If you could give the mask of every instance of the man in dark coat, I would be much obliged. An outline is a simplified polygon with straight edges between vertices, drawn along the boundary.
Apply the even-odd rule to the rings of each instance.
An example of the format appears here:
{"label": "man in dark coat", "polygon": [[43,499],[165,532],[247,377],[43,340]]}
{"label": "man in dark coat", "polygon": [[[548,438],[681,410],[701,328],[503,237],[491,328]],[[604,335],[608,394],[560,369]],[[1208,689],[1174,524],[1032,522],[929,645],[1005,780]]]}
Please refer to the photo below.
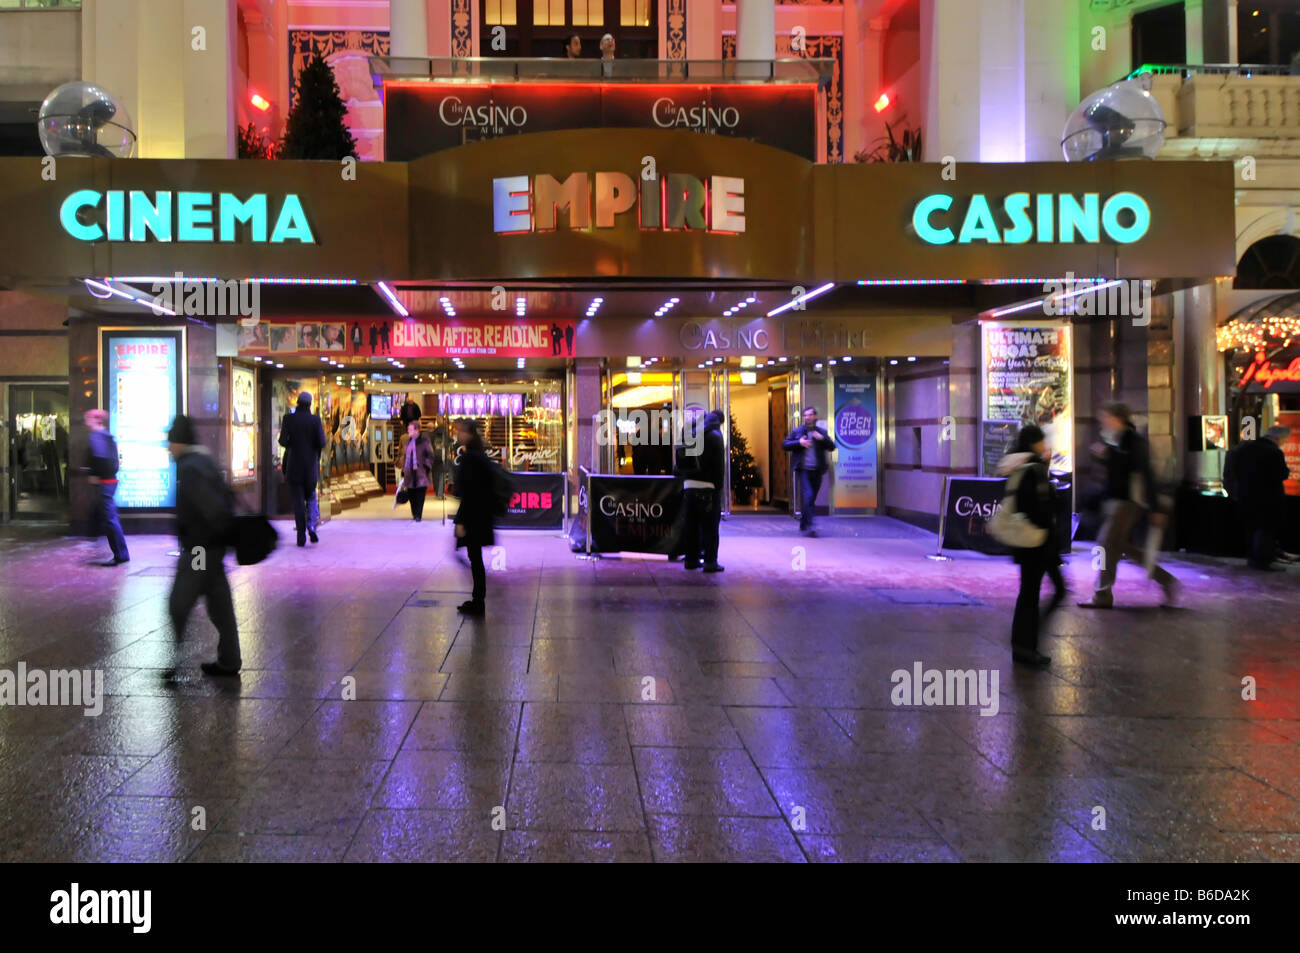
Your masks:
{"label": "man in dark coat", "polygon": [[318,542],[315,523],[308,525],[308,506],[314,500],[319,476],[319,457],[325,445],[325,436],[320,418],[311,412],[312,394],[304,391],[298,395],[296,410],[284,416],[278,442],[287,451],[283,465],[284,476],[289,486],[294,513],[298,547],[305,546],[307,534],[313,543]]}
{"label": "man in dark coat", "polygon": [[120,522],[115,502],[115,495],[118,483],[119,455],[116,444],[108,428],[108,413],[101,409],[93,409],[86,412],[84,419],[89,432],[86,468],[92,484],[96,485],[98,493],[96,514],[97,528],[102,527],[107,537],[113,557],[100,565],[115,566],[129,561],[129,553]]}
{"label": "man in dark coat", "polygon": [[[188,618],[200,596],[205,597],[207,613],[219,635],[216,661],[200,665],[204,674],[211,676],[236,676],[242,663],[235,611],[223,561],[233,519],[233,495],[206,449],[198,444],[193,423],[186,415],[178,415],[168,433],[169,449],[177,464],[177,533],[180,545],[180,556],[169,600],[169,610],[175,639],[179,642],[184,634]],[[176,670],[169,670],[164,677],[174,677]]]}
{"label": "man in dark coat", "polygon": [[800,492],[800,529],[806,536],[815,537],[817,533],[813,526],[815,502],[824,476],[829,467],[828,455],[836,449],[836,443],[826,430],[817,424],[817,408],[811,406],[803,409],[803,424],[792,431],[783,442],[782,447],[793,454],[793,463]]}
{"label": "man in dark coat", "polygon": [[485,614],[486,577],[482,548],[494,545],[494,521],[497,504],[494,483],[496,476],[492,463],[488,460],[475,420],[463,419],[457,422],[457,438],[462,450],[457,459],[454,491],[460,503],[455,519],[456,548],[465,547],[472,571],[473,591],[471,599],[457,607],[465,615],[481,616]]}
{"label": "man in dark coat", "polygon": [[702,566],[705,573],[722,572],[725,568],[718,564],[719,528],[726,480],[725,449],[721,428],[726,416],[719,410],[708,414],[703,421],[704,432],[698,455],[690,455],[684,446],[679,454],[676,475],[683,480],[684,508],[683,550],[685,555],[684,568],[691,571]]}
{"label": "man in dark coat", "polygon": [[1237,506],[1248,541],[1248,567],[1262,571],[1276,571],[1272,564],[1277,552],[1277,527],[1282,520],[1285,503],[1285,484],[1290,472],[1281,445],[1289,437],[1290,427],[1275,426],[1268,429],[1261,438],[1241,443],[1227,454],[1224,471],[1224,483]]}

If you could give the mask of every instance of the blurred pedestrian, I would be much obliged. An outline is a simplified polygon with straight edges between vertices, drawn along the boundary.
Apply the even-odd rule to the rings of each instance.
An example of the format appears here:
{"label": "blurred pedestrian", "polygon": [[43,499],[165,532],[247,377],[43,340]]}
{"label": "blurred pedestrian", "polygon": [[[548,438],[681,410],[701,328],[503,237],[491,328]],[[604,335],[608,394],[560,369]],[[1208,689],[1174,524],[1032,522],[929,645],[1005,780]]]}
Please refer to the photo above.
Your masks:
{"label": "blurred pedestrian", "polygon": [[84,420],[89,432],[86,465],[90,482],[96,489],[93,520],[97,537],[101,530],[107,538],[113,556],[99,565],[111,567],[129,562],[129,553],[122,529],[115,501],[120,458],[116,443],[108,429],[108,413],[101,409],[92,409],[85,413]]}
{"label": "blurred pedestrian", "polygon": [[316,496],[321,452],[325,446],[325,434],[320,418],[311,412],[312,396],[308,391],[299,392],[296,410],[286,414],[283,419],[278,442],[287,451],[282,464],[282,471],[289,486],[294,515],[298,547],[305,547],[307,535],[314,544],[319,541],[318,534],[319,512]]}
{"label": "blurred pedestrian", "polygon": [[1277,552],[1277,528],[1284,522],[1285,496],[1285,483],[1290,473],[1282,446],[1290,435],[1290,427],[1278,425],[1269,428],[1259,439],[1241,442],[1226,455],[1224,471],[1224,483],[1236,504],[1248,542],[1248,567],[1261,571],[1283,571],[1273,565]]}
{"label": "blurred pedestrian", "polygon": [[[182,640],[188,619],[199,597],[204,597],[208,616],[218,633],[217,660],[201,664],[202,673],[211,676],[236,676],[242,663],[235,612],[223,561],[234,518],[234,497],[206,448],[198,444],[193,422],[186,415],[177,415],[168,433],[169,449],[177,464],[177,533],[180,544],[180,555],[168,605],[174,637],[178,642]],[[175,676],[175,670],[170,670],[164,677]]]}
{"label": "blurred pedestrian", "polygon": [[[1149,529],[1162,530],[1168,517],[1159,510],[1147,441],[1137,432],[1128,407],[1118,401],[1106,404],[1099,416],[1102,440],[1091,447],[1092,453],[1105,467],[1104,519],[1098,540],[1104,551],[1103,561],[1092,598],[1078,605],[1087,608],[1109,609],[1113,607],[1113,590],[1119,563],[1127,553],[1141,556],[1141,549],[1133,544],[1133,535],[1141,516],[1147,514]],[[1163,606],[1176,606],[1179,584],[1176,578],[1152,559],[1147,574],[1159,583],[1164,593]]]}
{"label": "blurred pedestrian", "polygon": [[[1013,449],[999,462],[998,473],[1007,477],[1005,497],[1014,497],[1015,512],[1023,515],[1034,528],[1043,531],[1042,542],[1035,546],[1013,547],[1013,558],[1020,568],[1020,585],[1012,623],[1012,655],[1015,662],[1038,668],[1046,668],[1051,658],[1037,650],[1042,621],[1060,606],[1068,591],[1061,572],[1054,493],[1047,465],[1051,452],[1042,429],[1036,425],[1026,425],[1019,433]],[[1040,615],[1040,588],[1045,573],[1056,589],[1046,611]]]}
{"label": "blurred pedestrian", "polygon": [[485,614],[486,577],[482,548],[494,544],[494,515],[496,507],[492,465],[485,453],[484,443],[474,420],[463,417],[457,423],[457,440],[461,450],[455,470],[455,494],[460,502],[455,521],[456,548],[465,547],[471,568],[473,585],[472,598],[458,606],[458,611],[466,615],[481,616]]}
{"label": "blurred pedestrian", "polygon": [[404,489],[407,493],[413,519],[417,522],[421,521],[427,491],[434,478],[434,454],[428,437],[421,432],[419,422],[414,420],[408,424],[408,435],[402,472]]}
{"label": "blurred pedestrian", "polygon": [[817,423],[817,407],[809,406],[802,410],[803,424],[791,432],[783,442],[783,449],[791,452],[799,492],[800,506],[800,528],[805,536],[816,537],[817,533],[813,526],[815,503],[825,472],[829,469],[828,455],[836,449],[836,443],[826,430]]}

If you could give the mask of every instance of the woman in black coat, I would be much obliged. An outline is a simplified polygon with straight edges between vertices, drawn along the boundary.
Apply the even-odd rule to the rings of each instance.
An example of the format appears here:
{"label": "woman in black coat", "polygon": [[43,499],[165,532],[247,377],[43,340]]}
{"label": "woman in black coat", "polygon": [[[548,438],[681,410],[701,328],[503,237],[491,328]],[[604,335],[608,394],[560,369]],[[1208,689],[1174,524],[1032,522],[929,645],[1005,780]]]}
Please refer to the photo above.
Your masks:
{"label": "woman in black coat", "polygon": [[482,553],[483,547],[494,545],[494,518],[495,500],[492,465],[484,452],[484,444],[474,420],[463,419],[457,422],[457,439],[461,448],[456,467],[454,492],[460,503],[455,519],[456,548],[466,547],[472,572],[473,584],[472,598],[457,608],[465,615],[483,616],[485,612],[486,579]]}
{"label": "woman in black coat", "polygon": [[[1014,661],[1037,668],[1046,668],[1051,658],[1038,651],[1038,639],[1041,621],[1061,604],[1068,591],[1061,573],[1053,488],[1045,461],[1051,457],[1043,431],[1037,425],[1029,425],[1021,429],[1014,448],[1000,463],[999,472],[1007,475],[1009,484],[1016,479],[1015,496],[1016,512],[1021,513],[1036,527],[1046,530],[1045,540],[1038,547],[1013,549],[1013,556],[1021,571],[1020,586],[1013,619],[1012,645]],[[1046,612],[1040,616],[1040,586],[1045,573],[1055,585],[1055,592]]]}

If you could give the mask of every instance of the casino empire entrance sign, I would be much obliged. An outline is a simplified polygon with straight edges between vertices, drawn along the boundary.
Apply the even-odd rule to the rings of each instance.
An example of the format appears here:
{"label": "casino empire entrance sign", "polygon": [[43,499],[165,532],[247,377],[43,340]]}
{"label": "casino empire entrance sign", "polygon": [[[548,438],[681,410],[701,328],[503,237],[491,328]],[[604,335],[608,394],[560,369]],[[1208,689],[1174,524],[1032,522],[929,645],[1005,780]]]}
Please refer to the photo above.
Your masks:
{"label": "casino empire entrance sign", "polygon": [[635,215],[642,230],[694,230],[725,234],[745,233],[744,178],[714,175],[704,179],[684,173],[669,173],[661,177],[642,178],[639,188],[631,175],[615,171],[573,172],[561,181],[550,174],[508,176],[493,179],[493,231],[505,235],[553,231],[560,227],[561,211],[569,229],[613,228],[618,220],[639,205]]}

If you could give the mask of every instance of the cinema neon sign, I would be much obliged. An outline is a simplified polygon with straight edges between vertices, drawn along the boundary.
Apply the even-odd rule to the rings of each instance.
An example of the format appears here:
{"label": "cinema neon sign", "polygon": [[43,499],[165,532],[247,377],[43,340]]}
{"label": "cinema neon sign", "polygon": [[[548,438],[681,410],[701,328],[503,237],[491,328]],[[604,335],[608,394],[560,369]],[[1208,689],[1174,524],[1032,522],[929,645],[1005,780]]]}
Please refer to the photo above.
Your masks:
{"label": "cinema neon sign", "polygon": [[1002,197],[1000,214],[995,212],[987,195],[980,193],[971,195],[962,212],[954,209],[957,200],[952,194],[936,193],[925,196],[915,205],[911,225],[919,238],[931,245],[982,243],[1101,243],[1103,233],[1110,242],[1127,245],[1140,240],[1149,230],[1151,219],[1149,206],[1143,198],[1132,192],[1119,192],[1102,201],[1099,193],[1086,193],[1082,195],[1018,192]]}
{"label": "cinema neon sign", "polygon": [[112,190],[105,192],[86,189],[73,192],[64,199],[59,214],[62,227],[74,239],[88,241],[230,242],[241,240],[277,244],[292,241],[312,245],[316,242],[298,195],[286,194],[275,209],[265,193],[256,193],[242,200],[232,193],[158,191],[154,192]]}
{"label": "cinema neon sign", "polygon": [[568,229],[613,228],[620,217],[638,207],[636,214],[641,229],[664,230],[695,230],[738,235],[745,231],[744,178],[714,175],[705,179],[679,172],[641,180],[639,187],[631,175],[620,172],[573,172],[561,181],[550,174],[510,176],[493,179],[493,229],[499,234],[522,234],[557,230],[563,211]]}

